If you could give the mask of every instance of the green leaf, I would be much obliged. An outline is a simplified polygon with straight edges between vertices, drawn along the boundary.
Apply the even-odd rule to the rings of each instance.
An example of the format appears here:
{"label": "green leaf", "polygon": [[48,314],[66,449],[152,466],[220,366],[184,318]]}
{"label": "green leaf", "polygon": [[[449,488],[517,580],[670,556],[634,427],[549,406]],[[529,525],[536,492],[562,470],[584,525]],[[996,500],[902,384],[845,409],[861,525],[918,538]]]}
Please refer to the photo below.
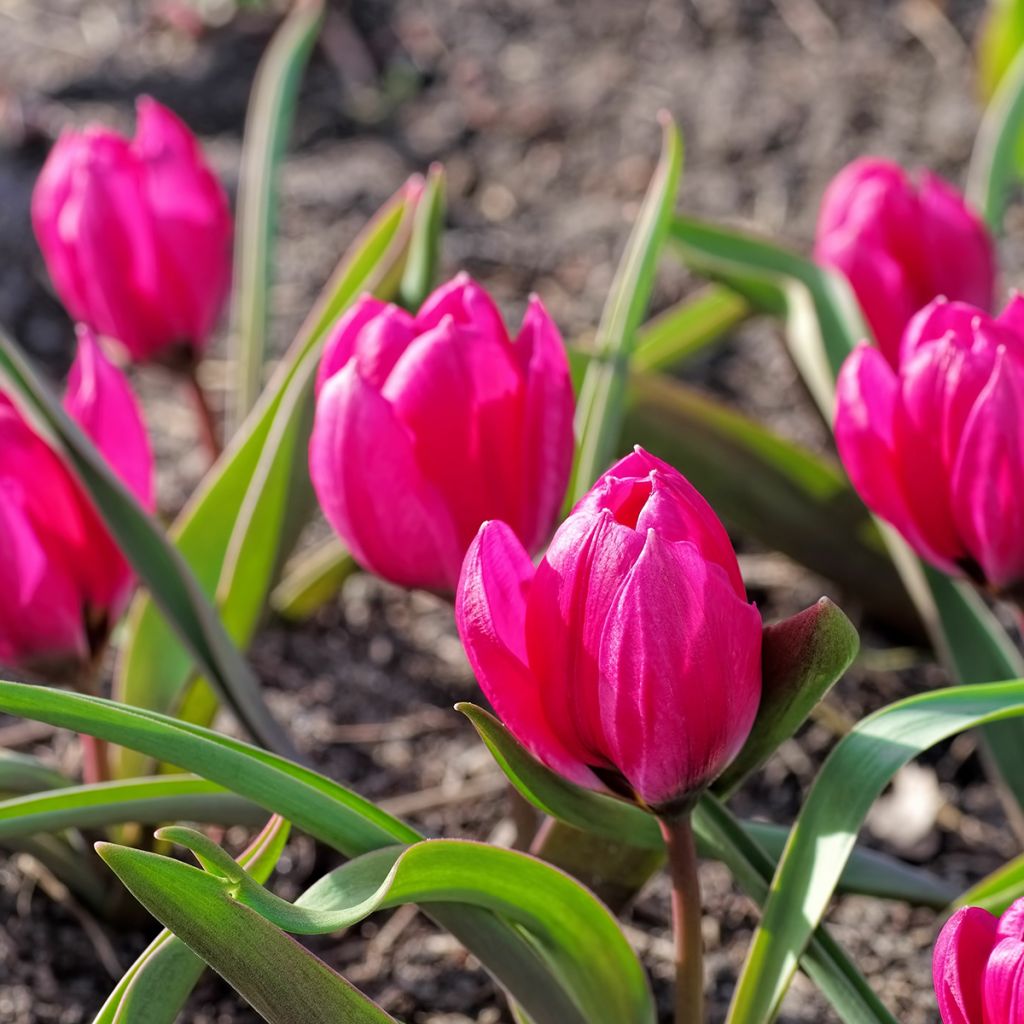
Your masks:
{"label": "green leaf", "polygon": [[445,176],[443,166],[434,163],[429,170],[423,195],[416,208],[408,257],[399,289],[399,297],[403,306],[413,312],[417,311],[436,284],[441,254],[441,242],[445,210]]}
{"label": "green leaf", "polygon": [[597,332],[593,357],[588,365],[577,402],[576,429],[579,444],[569,500],[574,501],[585,492],[616,454],[624,415],[628,372],[637,333],[652,293],[656,267],[668,230],[682,169],[682,141],[675,125],[667,114],[662,114],[663,137],[661,157],[612,284]]}
{"label": "green leaf", "polygon": [[334,535],[295,558],[271,596],[271,608],[286,621],[297,622],[305,621],[340,591],[344,582],[359,569],[352,556]]}
{"label": "green leaf", "polygon": [[0,841],[75,828],[97,828],[126,823],[156,824],[182,820],[223,824],[251,824],[263,821],[267,815],[261,808],[214,783],[187,774],[84,785],[68,785],[58,790],[32,794],[0,801]]}
{"label": "green leaf", "polygon": [[978,75],[984,96],[990,99],[1006,75],[1019,51],[1024,48],[1024,2],[1020,0],[989,0],[987,12],[977,40]]}
{"label": "green leaf", "polygon": [[[139,751],[155,759],[175,763],[211,781],[219,783],[264,808],[282,815],[299,828],[350,857],[396,843],[414,843],[422,838],[417,832],[352,792],[313,771],[268,752],[196,725],[144,709],[128,707],[103,699],[0,680],[0,711],[95,735]],[[536,1024],[586,1024],[569,994],[543,957],[509,923],[489,913],[472,909],[435,906],[431,912],[434,919],[459,939],[527,1010]]]}
{"label": "green leaf", "polygon": [[715,792],[724,797],[737,788],[747,776],[759,768],[784,741],[794,735],[813,709],[837,681],[853,661],[859,648],[859,635],[843,612],[827,598],[822,598],[811,608],[764,629],[762,645],[762,694],[756,720],[744,747],[715,784]]}
{"label": "green leaf", "polygon": [[255,912],[233,899],[228,883],[201,870],[161,856],[101,842],[96,850],[138,900],[160,921],[215,970],[271,1024],[381,1024],[395,1021],[314,955]]}
{"label": "green leaf", "polygon": [[[177,550],[192,567],[205,594],[215,596],[235,643],[247,646],[267,600],[284,547],[283,529],[293,486],[302,486],[306,469],[302,426],[310,414],[309,397],[321,343],[335,318],[365,289],[385,296],[394,294],[406,253],[414,209],[422,188],[414,181],[382,209],[340,264],[253,412],[177,519],[171,533]],[[168,712],[177,708],[196,664],[189,650],[181,644],[150,597],[141,593],[133,603],[126,628],[127,638],[119,660],[114,693],[124,703]],[[117,773],[126,776],[146,774],[148,763],[131,752],[123,751]]]}
{"label": "green leaf", "polygon": [[297,95],[302,76],[323,21],[323,0],[306,0],[295,4],[275,33],[257,69],[246,118],[239,180],[230,337],[236,376],[233,392],[233,426],[235,430],[253,406],[262,387],[266,345],[267,310],[272,278],[271,270],[278,203],[277,184],[279,169],[293,122]]}
{"label": "green leaf", "polygon": [[[163,930],[127,971],[94,1019],[92,1024],[173,1024],[205,968],[204,962],[170,931]],[[266,882],[279,859],[289,833],[289,823],[275,815],[239,857],[238,861],[258,882]]]}
{"label": "green leaf", "polygon": [[1020,855],[987,876],[958,896],[953,903],[954,908],[976,906],[1000,916],[1011,904],[1024,895],[1024,855]]}
{"label": "green leaf", "polygon": [[647,374],[634,374],[631,378],[623,443],[638,443],[678,467],[707,498],[730,527],[784,553],[838,584],[885,619],[914,634],[920,631],[920,620],[886,551],[881,534],[839,467],[828,459],[787,440],[723,404],[674,379]]}
{"label": "green leaf", "polygon": [[983,117],[976,139],[968,175],[967,194],[969,200],[982,214],[990,230],[995,234],[1001,233],[1011,187],[1021,176],[1020,162],[1022,138],[1024,134],[1024,48],[1016,53]]}
{"label": "green leaf", "polygon": [[322,877],[293,904],[277,898],[246,875],[219,846],[200,833],[185,828],[165,828],[157,836],[193,850],[203,867],[231,884],[234,898],[292,934],[326,934],[349,928],[373,912],[405,904],[466,904],[495,912],[526,931],[556,967],[591,1024],[637,1024],[654,1020],[654,1007],[646,976],[613,916],[583,886],[546,863],[518,852],[464,840],[432,840],[405,847],[392,847],[365,854]]}
{"label": "green leaf", "polygon": [[955,688],[921,695],[896,703],[863,720],[837,745],[818,775],[795,825],[772,884],[772,889],[733,999],[728,1024],[764,1024],[774,1018],[808,939],[824,915],[868,810],[898,769],[925,750],[958,733],[986,723],[1024,714],[1024,681]]}
{"label": "green leaf", "polygon": [[30,793],[69,786],[73,784],[71,779],[36,757],[0,748],[0,795]]}
{"label": "green leaf", "polygon": [[271,716],[262,699],[257,678],[225,632],[220,619],[208,603],[197,580],[178,551],[168,541],[56,399],[31,370],[12,341],[0,331],[0,371],[11,385],[10,395],[56,439],[56,443],[94,503],[112,536],[177,632],[180,642],[203,668],[244,726],[266,746],[288,752],[295,749],[288,736]]}

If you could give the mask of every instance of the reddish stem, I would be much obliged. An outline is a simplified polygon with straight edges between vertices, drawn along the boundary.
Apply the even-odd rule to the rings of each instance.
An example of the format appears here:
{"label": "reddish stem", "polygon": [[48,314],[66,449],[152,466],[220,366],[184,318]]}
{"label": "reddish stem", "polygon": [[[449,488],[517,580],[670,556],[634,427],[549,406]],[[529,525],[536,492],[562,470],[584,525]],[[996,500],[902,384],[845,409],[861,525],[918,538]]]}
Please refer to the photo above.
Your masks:
{"label": "reddish stem", "polygon": [[193,362],[189,364],[184,375],[193,398],[193,402],[196,410],[199,430],[203,444],[210,456],[211,464],[217,461],[222,451],[219,428],[214,414],[205,391],[198,379],[197,364]]}
{"label": "reddish stem", "polygon": [[703,983],[702,912],[696,849],[689,813],[677,817],[660,819],[661,829],[666,843],[672,888],[672,914],[676,957],[675,1024],[701,1024],[704,1018]]}

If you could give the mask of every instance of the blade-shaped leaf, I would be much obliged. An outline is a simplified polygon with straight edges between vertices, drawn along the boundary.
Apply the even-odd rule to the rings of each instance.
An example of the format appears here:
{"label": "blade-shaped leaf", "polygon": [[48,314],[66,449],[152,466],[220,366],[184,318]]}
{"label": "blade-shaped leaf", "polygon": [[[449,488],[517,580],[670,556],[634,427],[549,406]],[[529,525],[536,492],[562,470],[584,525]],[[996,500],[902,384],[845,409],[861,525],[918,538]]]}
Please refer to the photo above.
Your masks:
{"label": "blade-shaped leaf", "polygon": [[34,756],[0,749],[0,795],[30,793],[73,785],[72,780],[59,771]]}
{"label": "blade-shaped leaf", "polygon": [[923,751],[960,732],[991,722],[1024,714],[1024,681],[954,688],[913,697],[883,709],[859,723],[834,749],[815,781],[796,822],[772,883],[772,889],[735,993],[729,1017],[730,1024],[764,1024],[774,1018],[811,933],[822,919],[869,808],[899,768]]}
{"label": "blade-shaped leaf", "polygon": [[1013,902],[1024,896],[1024,854],[1010,861],[975,884],[951,901],[954,907],[978,906],[1000,916]]}
{"label": "blade-shaped leaf", "polygon": [[588,365],[577,402],[576,429],[579,445],[568,499],[570,503],[580,497],[607,466],[616,453],[625,409],[625,399],[630,359],[638,330],[650,299],[656,266],[668,231],[682,168],[682,141],[675,125],[667,114],[662,114],[663,136],[661,157],[610,290],[596,336],[593,357]]}
{"label": "blade-shaped leaf", "polygon": [[236,430],[253,405],[261,390],[266,348],[267,305],[271,289],[271,269],[278,203],[277,182],[279,167],[291,131],[297,95],[303,72],[322,25],[323,0],[304,0],[294,5],[274,35],[258,67],[251,92],[244,133],[237,205],[238,209],[234,261],[234,278],[230,337],[233,350],[236,379],[232,397],[233,426]]}
{"label": "blade-shaped leaf", "polygon": [[404,307],[414,312],[418,309],[435,285],[441,257],[441,241],[445,210],[445,178],[443,166],[436,164],[429,169],[422,198],[417,205],[407,259],[399,290],[399,298]]}
{"label": "blade-shaped leaf", "polygon": [[276,613],[288,621],[304,621],[338,593],[345,582],[358,568],[352,556],[335,536],[331,536],[318,545],[296,557],[271,595],[271,606]]}

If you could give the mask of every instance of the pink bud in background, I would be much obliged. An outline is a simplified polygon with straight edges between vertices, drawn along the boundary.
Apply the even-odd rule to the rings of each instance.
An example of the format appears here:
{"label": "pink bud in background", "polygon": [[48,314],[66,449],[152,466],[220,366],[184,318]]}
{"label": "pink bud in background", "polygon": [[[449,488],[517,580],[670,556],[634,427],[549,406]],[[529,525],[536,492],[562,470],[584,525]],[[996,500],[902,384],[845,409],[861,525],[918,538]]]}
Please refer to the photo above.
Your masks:
{"label": "pink bud in background", "polygon": [[956,912],[943,927],[934,949],[933,975],[942,1024],[1016,1024],[1024,1019],[1024,899],[1016,901],[999,919],[978,907],[965,907]]}
{"label": "pink bud in background", "polygon": [[517,339],[513,343],[489,294],[462,274],[430,295],[416,316],[367,296],[359,300],[337,325],[327,344],[319,372],[316,417],[310,448],[311,477],[326,517],[362,566],[400,585],[452,591],[457,583],[464,554],[482,521],[503,519],[527,550],[536,551],[550,535],[566,487],[573,453],[573,399],[567,358],[561,336],[538,298],[532,298]]}
{"label": "pink bud in background", "polygon": [[506,726],[542,763],[582,786],[632,796],[657,811],[676,809],[718,776],[739,752],[754,722],[761,695],[761,618],[746,596],[737,561],[724,528],[700,494],[672,467],[638,448],[603,475],[561,526],[537,569],[507,524],[493,521],[483,525],[466,557],[455,606],[459,632],[481,687]]}
{"label": "pink bud in background", "polygon": [[917,184],[897,163],[865,157],[850,164],[839,173],[825,192],[819,215],[814,253],[818,263],[837,269],[848,278],[881,350],[893,365],[897,365],[900,336],[914,313],[940,295],[991,310],[995,285],[995,249],[985,226],[954,187],[930,172],[923,172]]}
{"label": "pink bud in background", "polygon": [[63,134],[51,152],[37,182],[31,203],[34,229],[55,288],[71,315],[97,332],[118,342],[133,360],[193,358],[208,342],[230,285],[231,218],[224,190],[205,162],[196,139],[174,114],[151,98],[138,99],[136,136],[131,140],[98,125]]}
{"label": "pink bud in background", "polygon": [[[132,573],[90,502],[62,461],[8,398],[0,394],[0,662],[11,664],[69,658],[85,660],[122,611],[132,588]],[[122,373],[106,360],[91,333],[80,328],[79,350],[68,381],[65,407],[144,506],[153,508],[153,459],[138,406]]]}
{"label": "pink bud in background", "polygon": [[962,574],[997,589],[1007,589],[1024,580],[1024,429],[1024,300],[1017,295],[997,319],[963,303],[932,302],[913,319],[904,335],[897,369],[893,369],[878,350],[861,343],[844,364],[838,379],[835,430],[838,449],[851,480],[867,505],[896,528],[921,557],[949,574]]}

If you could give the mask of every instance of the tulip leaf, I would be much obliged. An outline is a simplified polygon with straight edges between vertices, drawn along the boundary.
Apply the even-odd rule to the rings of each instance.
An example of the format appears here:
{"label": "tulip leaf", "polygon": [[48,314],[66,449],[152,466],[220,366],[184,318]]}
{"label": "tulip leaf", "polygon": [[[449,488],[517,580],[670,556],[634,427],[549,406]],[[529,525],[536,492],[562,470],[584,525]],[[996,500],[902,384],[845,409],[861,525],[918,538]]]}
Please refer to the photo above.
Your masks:
{"label": "tulip leaf", "polygon": [[207,674],[244,726],[266,746],[288,752],[294,749],[290,739],[269,712],[261,698],[258,679],[229,638],[185,560],[166,538],[57,400],[26,363],[13,342],[0,331],[0,371],[13,387],[12,395],[54,438],[118,545],[176,631],[180,642]]}
{"label": "tulip leaf", "polygon": [[[349,251],[320,298],[257,406],[171,528],[175,546],[194,570],[205,594],[215,597],[230,635],[244,648],[251,640],[284,554],[283,532],[293,487],[303,488],[307,471],[303,443],[319,347],[336,316],[365,289],[393,295],[405,255],[418,186],[407,186],[375,219]],[[131,607],[115,683],[115,695],[124,703],[166,711],[175,710],[195,669],[194,657],[179,642],[149,595],[140,594]],[[146,760],[124,750],[117,770],[121,776],[142,775],[147,769]]]}
{"label": "tulip leaf", "polygon": [[763,1024],[774,1019],[811,933],[821,921],[871,805],[898,770],[923,751],[959,733],[984,724],[1024,714],[1024,681],[953,688],[924,694],[898,702],[864,719],[838,744],[819,773],[799,815],[777,869],[761,923],[754,938],[729,1011],[729,1024]]}
{"label": "tulip leaf", "polygon": [[674,123],[667,114],[662,114],[663,137],[661,157],[613,281],[596,335],[593,355],[587,367],[577,402],[576,431],[579,442],[573,478],[567,497],[569,505],[577,500],[609,464],[616,454],[624,415],[628,372],[636,337],[652,293],[657,262],[666,239],[678,190],[682,167],[682,140]]}
{"label": "tulip leaf", "polygon": [[[269,811],[280,814],[302,830],[349,857],[397,843],[415,843],[422,838],[416,831],[344,787],[309,769],[274,754],[194,724],[142,708],[126,707],[114,701],[24,684],[0,681],[0,711],[87,733],[139,751],[152,758],[177,764],[246,798]],[[549,963],[510,923],[493,914],[473,908],[433,906],[429,914],[461,941],[528,1011],[535,1024],[586,1024],[574,1001]]]}
{"label": "tulip leaf", "polygon": [[374,912],[412,902],[424,906],[440,903],[466,904],[493,911],[526,931],[545,953],[567,983],[590,1024],[654,1024],[654,1007],[646,976],[613,916],[580,884],[544,862],[519,852],[465,840],[436,840],[382,849],[363,855],[322,877],[293,904],[278,898],[247,876],[214,841],[188,828],[164,828],[157,833],[158,837],[190,848],[205,869],[231,883],[234,898],[291,934],[327,934],[347,929]]}
{"label": "tulip leaf", "polygon": [[[104,1003],[92,1024],[173,1024],[207,965],[169,930],[163,930],[153,941],[129,969]],[[266,882],[279,859],[289,833],[289,824],[283,819],[274,815],[237,860],[257,882]]]}
{"label": "tulip leaf", "polygon": [[382,1024],[395,1021],[318,958],[258,914],[233,899],[226,880],[168,858],[107,843],[99,843],[96,850],[127,887],[150,912],[227,981],[271,1024]]}
{"label": "tulip leaf", "polygon": [[254,405],[262,387],[266,345],[267,313],[272,277],[271,269],[278,202],[277,182],[280,165],[292,127],[297,96],[303,73],[323,22],[323,0],[305,0],[294,5],[274,35],[259,64],[251,92],[244,133],[237,204],[238,210],[234,258],[234,278],[230,336],[236,372],[232,411],[235,430]]}
{"label": "tulip leaf", "polygon": [[762,644],[762,695],[756,719],[745,745],[715,784],[715,792],[724,797],[732,792],[786,740],[793,736],[814,708],[852,663],[859,648],[859,635],[841,610],[825,597],[811,608],[764,629]]}
{"label": "tulip leaf", "polygon": [[295,557],[271,595],[271,606],[276,613],[286,620],[294,622],[304,621],[338,593],[344,583],[358,568],[352,556],[337,538],[331,535],[323,542]]}
{"label": "tulip leaf", "polygon": [[443,167],[438,163],[429,169],[422,197],[416,208],[406,264],[399,288],[399,297],[403,306],[413,313],[417,311],[436,284],[441,255],[440,251],[445,211],[445,177]]}
{"label": "tulip leaf", "polygon": [[69,786],[73,784],[71,779],[36,757],[0,748],[0,795],[30,793]]}
{"label": "tulip leaf", "polygon": [[986,110],[976,138],[968,176],[967,197],[981,213],[990,230],[996,235],[1001,232],[1012,185],[1022,175],[1020,160],[1024,135],[1024,47],[1015,55]]}
{"label": "tulip leaf", "polygon": [[[475,705],[464,703],[456,706],[470,720],[512,784],[534,806],[558,820],[591,835],[628,843],[645,850],[661,850],[663,845],[660,831],[654,818],[636,805],[577,786],[553,772],[530,755],[494,716]],[[932,875],[877,852],[857,848],[840,882],[840,891],[908,901],[913,904],[938,908],[946,905],[955,894],[950,887]],[[785,827],[763,823],[745,822],[741,826],[746,834],[772,856],[769,876],[789,834]],[[715,857],[715,850],[705,843],[698,828],[697,841],[701,855]]]}
{"label": "tulip leaf", "polygon": [[972,906],[980,907],[996,915],[1001,915],[1014,902],[1024,896],[1024,855],[1020,855],[976,883],[951,902],[953,908]]}
{"label": "tulip leaf", "polygon": [[679,468],[702,493],[729,527],[754,538],[834,581],[878,615],[911,633],[921,632],[920,621],[872,519],[839,467],[834,462],[778,435],[725,405],[677,380],[650,374],[634,374],[631,378],[623,442],[637,443]]}
{"label": "tulip leaf", "polygon": [[989,0],[985,17],[977,38],[977,55],[978,75],[982,91],[986,99],[991,99],[998,87],[1005,77],[1019,51],[1024,49],[1024,2],[1020,0]]}

